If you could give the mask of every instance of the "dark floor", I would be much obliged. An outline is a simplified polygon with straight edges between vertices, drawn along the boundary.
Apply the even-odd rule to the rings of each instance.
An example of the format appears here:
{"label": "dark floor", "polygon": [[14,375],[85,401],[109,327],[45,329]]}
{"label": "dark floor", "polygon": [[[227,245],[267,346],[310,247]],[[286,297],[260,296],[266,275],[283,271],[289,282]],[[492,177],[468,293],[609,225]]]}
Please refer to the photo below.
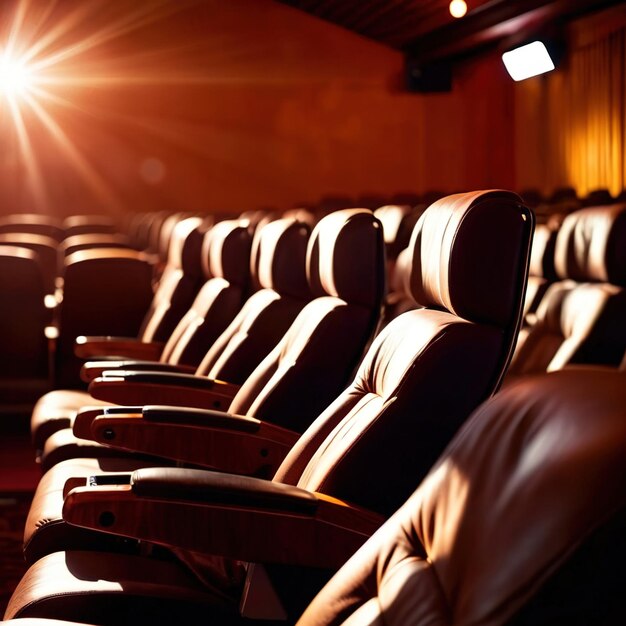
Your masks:
{"label": "dark floor", "polygon": [[41,473],[39,466],[34,461],[35,457],[27,428],[23,423],[6,423],[0,430],[0,618],[4,613],[5,607],[16,585],[26,570],[22,554],[22,541],[24,525],[33,493]]}

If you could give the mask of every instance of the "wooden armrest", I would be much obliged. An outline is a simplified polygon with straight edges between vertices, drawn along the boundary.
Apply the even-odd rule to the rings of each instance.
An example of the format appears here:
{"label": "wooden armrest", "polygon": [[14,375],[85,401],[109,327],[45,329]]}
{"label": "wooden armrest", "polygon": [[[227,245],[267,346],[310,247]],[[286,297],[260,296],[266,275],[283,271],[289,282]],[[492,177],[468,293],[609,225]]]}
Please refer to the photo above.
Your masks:
{"label": "wooden armrest", "polygon": [[96,486],[75,488],[69,491],[63,507],[63,517],[68,523],[166,546],[259,563],[274,563],[323,568],[336,568],[342,565],[384,521],[381,516],[320,494],[312,494],[295,487],[252,478],[205,471],[175,468],[150,468],[135,471],[129,484],[97,486],[97,476],[93,482]]}
{"label": "wooden armrest", "polygon": [[109,359],[85,362],[81,369],[81,379],[85,382],[89,383],[96,378],[102,376],[105,371],[125,370],[136,371],[159,371],[192,375],[196,371],[196,367],[185,365],[177,365],[148,360],[137,360],[117,359],[113,357]]}
{"label": "wooden armrest", "polygon": [[297,440],[299,435],[283,428],[251,418],[213,411],[203,411],[196,409],[174,409],[166,407],[145,407],[142,415],[137,413],[101,415],[92,420],[89,438],[117,449],[128,450],[236,474],[271,477]]}
{"label": "wooden armrest", "polygon": [[80,438],[87,439],[91,439],[91,426],[94,419],[102,415],[117,414],[130,414],[137,413],[141,414],[143,406],[113,406],[109,407],[99,406],[87,406],[80,409],[75,416],[72,427],[73,434]]}
{"label": "wooden armrest", "polygon": [[164,344],[160,342],[143,342],[136,338],[119,337],[109,336],[78,336],[76,340],[74,348],[75,355],[80,358],[89,359],[110,355],[125,358],[152,360],[158,361],[163,348]]}
{"label": "wooden armrest", "polygon": [[103,372],[102,376],[95,379],[89,384],[89,391],[93,397],[120,405],[143,405],[147,403],[177,406],[184,406],[202,408],[227,409],[239,388],[237,385],[197,376],[160,372],[132,372],[111,370]]}

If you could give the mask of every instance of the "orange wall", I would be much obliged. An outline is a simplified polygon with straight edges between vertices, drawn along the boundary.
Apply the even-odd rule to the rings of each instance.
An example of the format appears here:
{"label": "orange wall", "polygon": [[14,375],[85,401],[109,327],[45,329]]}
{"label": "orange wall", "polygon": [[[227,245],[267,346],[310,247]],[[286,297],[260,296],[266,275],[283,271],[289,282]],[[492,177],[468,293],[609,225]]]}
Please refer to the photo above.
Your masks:
{"label": "orange wall", "polygon": [[4,148],[0,157],[0,212],[33,211],[64,213],[161,209],[206,209],[230,212],[271,205],[285,209],[303,201],[316,202],[323,194],[392,194],[399,191],[420,192],[437,187],[446,190],[514,186],[513,125],[510,115],[512,86],[494,57],[460,67],[452,95],[413,95],[402,90],[402,54],[270,0],[189,0],[178,2],[119,0],[107,3],[59,2],[48,16],[41,13],[41,29],[28,31],[44,3],[32,3],[22,29],[23,41],[46,42],[45,34],[64,24],[67,31],[39,53],[38,59],[83,41],[78,55],[66,55],[46,71],[55,84],[42,85],[50,97],[39,96],[34,106],[20,105],[23,130],[20,137],[7,101],[0,103],[0,131]]}

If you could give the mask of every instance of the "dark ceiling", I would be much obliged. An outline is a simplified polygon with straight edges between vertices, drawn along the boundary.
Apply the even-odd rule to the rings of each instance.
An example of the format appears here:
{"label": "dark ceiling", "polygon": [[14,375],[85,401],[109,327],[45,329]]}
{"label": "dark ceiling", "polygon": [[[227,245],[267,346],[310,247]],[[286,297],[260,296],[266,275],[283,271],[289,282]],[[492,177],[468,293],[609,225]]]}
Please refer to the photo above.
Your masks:
{"label": "dark ceiling", "polygon": [[425,61],[452,59],[463,56],[512,36],[526,34],[534,34],[537,30],[555,23],[560,24],[586,13],[611,5],[625,3],[608,0],[467,0],[468,12],[462,19],[451,18],[448,8],[449,0],[279,0],[284,3],[391,47],[406,52],[412,57]]}

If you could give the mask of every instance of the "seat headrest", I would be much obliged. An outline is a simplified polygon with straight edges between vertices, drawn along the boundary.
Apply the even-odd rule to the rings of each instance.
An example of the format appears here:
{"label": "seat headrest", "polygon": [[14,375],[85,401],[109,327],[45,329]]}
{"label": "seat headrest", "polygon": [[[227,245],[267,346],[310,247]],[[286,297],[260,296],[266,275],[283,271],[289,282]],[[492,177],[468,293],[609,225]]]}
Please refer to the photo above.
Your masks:
{"label": "seat headrest", "polygon": [[556,275],[554,265],[554,256],[557,232],[558,228],[549,223],[544,224],[537,224],[535,228],[531,252],[529,272],[530,276],[545,278],[551,281],[556,280]]}
{"label": "seat headrest", "polygon": [[172,233],[167,266],[182,269],[185,275],[196,276],[201,275],[201,256],[203,236],[202,228],[203,220],[199,217],[191,217],[183,220],[177,223]]}
{"label": "seat headrest", "polygon": [[258,282],[262,288],[273,289],[279,293],[305,299],[310,294],[306,274],[306,256],[307,246],[311,231],[309,226],[292,217],[279,219],[267,224],[259,231],[256,244],[256,268]]}
{"label": "seat headrest", "polygon": [[[587,368],[526,378],[504,389],[476,410],[413,495],[346,564],[310,605],[298,625],[339,623],[360,611],[373,598],[380,600],[367,615],[370,623],[405,623],[399,616],[412,616],[411,624],[451,623],[478,624],[518,623],[513,618],[551,577],[563,574],[559,587],[565,596],[555,602],[575,602],[575,581],[583,588],[601,588],[613,581],[596,577],[615,577],[615,572],[600,572],[572,556],[594,531],[600,533],[621,519],[621,535],[626,504],[626,454],[626,389],[624,373]],[[554,619],[563,605],[538,604],[539,618],[521,623],[571,623],[569,619]],[[590,542],[592,549],[604,549],[597,558],[600,563],[610,551],[616,551],[615,561],[623,563],[624,541]],[[602,602],[594,598],[590,611],[600,613]],[[621,623],[587,619],[579,623]]]}
{"label": "seat headrest", "polygon": [[377,305],[381,300],[384,283],[383,271],[384,247],[382,228],[380,223],[369,209],[345,209],[331,213],[319,221],[310,238],[307,253],[307,275],[312,295],[316,297],[327,295],[338,297],[348,302],[369,307]]}
{"label": "seat headrest", "polygon": [[622,286],[626,285],[626,203],[616,205],[590,208],[579,210],[567,216],[562,223],[556,242],[555,263],[557,274],[562,279],[568,278],[581,282],[592,281],[607,282]]}
{"label": "seat headrest", "polygon": [[225,220],[214,225],[204,236],[202,248],[202,266],[205,277],[220,277],[232,284],[243,285],[247,283],[249,275],[249,261],[251,238],[247,227],[236,220]]}
{"label": "seat headrest", "polygon": [[[412,256],[409,275],[408,291],[419,304],[426,307],[443,308],[469,321],[492,323],[501,326],[508,326],[512,315],[518,314],[520,291],[519,284],[526,279],[526,268],[520,271],[520,255],[526,255],[529,251],[509,245],[511,241],[520,242],[519,246],[529,245],[534,222],[532,214],[523,204],[519,196],[511,192],[499,190],[488,190],[451,195],[435,202],[423,213],[414,229],[409,246]],[[520,229],[529,231],[528,237],[520,236]]]}
{"label": "seat headrest", "polygon": [[374,215],[381,221],[382,225],[388,259],[394,259],[408,245],[412,230],[419,217],[423,211],[423,208],[414,208],[408,205],[385,205],[378,208],[374,211]]}

